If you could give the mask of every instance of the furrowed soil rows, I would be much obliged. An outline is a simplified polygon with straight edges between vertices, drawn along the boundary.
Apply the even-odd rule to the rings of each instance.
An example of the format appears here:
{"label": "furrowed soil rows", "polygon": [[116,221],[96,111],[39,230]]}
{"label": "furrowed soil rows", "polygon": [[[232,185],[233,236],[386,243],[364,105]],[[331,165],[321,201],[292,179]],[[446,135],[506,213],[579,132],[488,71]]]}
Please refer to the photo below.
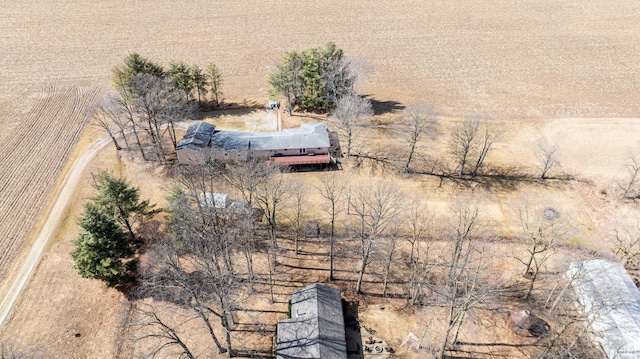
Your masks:
{"label": "furrowed soil rows", "polygon": [[0,219],[0,282],[4,279],[7,269],[18,252],[41,211],[75,144],[92,113],[91,109],[99,94],[98,89],[82,89],[77,87],[58,89],[51,85],[43,89],[44,96],[37,102],[18,128],[0,144]]}

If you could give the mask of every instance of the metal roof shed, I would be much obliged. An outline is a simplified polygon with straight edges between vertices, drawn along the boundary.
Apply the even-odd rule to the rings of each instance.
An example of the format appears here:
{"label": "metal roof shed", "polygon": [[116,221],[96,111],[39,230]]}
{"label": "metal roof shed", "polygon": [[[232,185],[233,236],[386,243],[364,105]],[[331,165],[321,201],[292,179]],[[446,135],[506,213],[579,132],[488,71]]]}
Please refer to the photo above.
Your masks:
{"label": "metal roof shed", "polygon": [[566,274],[572,279],[572,285],[580,302],[584,307],[585,312],[593,322],[591,326],[595,336],[602,346],[608,358],[614,359],[640,358],[640,292],[622,265],[618,263],[598,259],[582,262],[573,262]]}
{"label": "metal roof shed", "polygon": [[279,320],[277,328],[277,359],[347,359],[347,353],[342,305],[340,291],[334,288],[318,284],[313,284],[292,292],[291,319]]}

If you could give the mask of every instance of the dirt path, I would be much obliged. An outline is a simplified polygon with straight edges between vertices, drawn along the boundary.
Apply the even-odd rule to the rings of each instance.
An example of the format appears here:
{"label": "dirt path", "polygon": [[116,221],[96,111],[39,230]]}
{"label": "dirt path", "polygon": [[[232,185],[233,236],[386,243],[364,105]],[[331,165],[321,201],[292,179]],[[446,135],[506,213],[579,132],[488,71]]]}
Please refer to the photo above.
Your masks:
{"label": "dirt path", "polygon": [[109,138],[105,138],[93,144],[73,165],[70,172],[65,179],[62,189],[52,209],[47,215],[47,220],[43,226],[23,264],[0,303],[0,328],[2,328],[4,321],[8,316],[13,306],[37,265],[42,254],[55,231],[58,227],[62,219],[68,205],[81,179],[83,173],[86,167],[99,151],[109,144]]}

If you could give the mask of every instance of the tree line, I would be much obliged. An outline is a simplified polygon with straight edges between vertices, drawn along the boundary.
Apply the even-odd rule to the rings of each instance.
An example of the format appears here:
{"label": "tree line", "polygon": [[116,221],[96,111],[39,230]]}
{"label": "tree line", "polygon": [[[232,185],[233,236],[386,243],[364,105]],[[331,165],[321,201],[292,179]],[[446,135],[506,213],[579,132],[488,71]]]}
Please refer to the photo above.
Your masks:
{"label": "tree line", "polygon": [[95,124],[105,130],[117,150],[125,148],[138,151],[143,160],[164,163],[173,157],[178,141],[176,130],[176,123],[193,117],[201,104],[210,96],[213,106],[218,106],[221,100],[223,79],[219,69],[215,64],[210,64],[205,70],[196,65],[189,65],[182,61],[172,61],[166,69],[154,62],[136,53],[132,53],[125,58],[122,64],[112,69],[112,79],[114,90],[106,95],[97,105],[95,111]]}

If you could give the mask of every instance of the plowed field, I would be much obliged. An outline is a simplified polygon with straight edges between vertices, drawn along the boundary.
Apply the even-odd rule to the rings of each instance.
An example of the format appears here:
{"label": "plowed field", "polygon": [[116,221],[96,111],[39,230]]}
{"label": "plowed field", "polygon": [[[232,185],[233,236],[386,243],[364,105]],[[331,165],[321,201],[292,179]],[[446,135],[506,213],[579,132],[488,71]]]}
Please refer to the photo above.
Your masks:
{"label": "plowed field", "polygon": [[64,89],[49,86],[43,90],[43,96],[35,105],[32,111],[28,113],[21,125],[17,127],[10,136],[0,143],[0,222],[0,281],[4,278],[8,266],[23,242],[41,210],[55,182],[58,178],[72,149],[91,114],[90,110],[99,93],[97,90],[84,90],[77,87]]}

